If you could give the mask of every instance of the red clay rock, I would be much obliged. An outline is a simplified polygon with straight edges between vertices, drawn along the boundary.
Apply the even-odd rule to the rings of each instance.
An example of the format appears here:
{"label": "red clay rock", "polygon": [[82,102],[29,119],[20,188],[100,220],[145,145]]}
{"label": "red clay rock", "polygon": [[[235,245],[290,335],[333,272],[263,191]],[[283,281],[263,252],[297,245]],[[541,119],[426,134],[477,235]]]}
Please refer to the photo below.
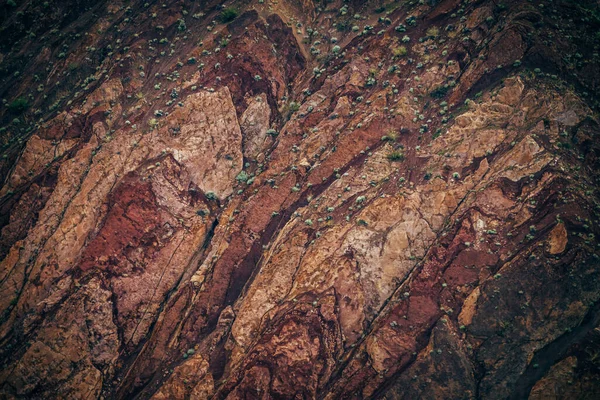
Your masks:
{"label": "red clay rock", "polygon": [[0,108],[0,141],[2,145],[0,203],[0,398],[243,399],[585,398],[599,389],[600,269],[598,187],[599,154],[598,75],[596,3],[557,0],[549,3],[428,1],[379,3],[354,1],[280,2],[182,2],[123,4],[116,2],[60,2],[52,12],[32,0],[5,5],[0,22],[0,94],[6,105]]}

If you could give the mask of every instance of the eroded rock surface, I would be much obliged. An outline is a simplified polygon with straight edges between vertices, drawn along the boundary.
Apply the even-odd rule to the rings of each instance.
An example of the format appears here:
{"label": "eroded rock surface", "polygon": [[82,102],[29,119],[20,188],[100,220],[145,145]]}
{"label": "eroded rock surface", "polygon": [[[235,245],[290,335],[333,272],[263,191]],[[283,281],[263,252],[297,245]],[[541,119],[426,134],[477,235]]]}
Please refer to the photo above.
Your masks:
{"label": "eroded rock surface", "polygon": [[27,1],[3,5],[7,13],[0,17],[0,92],[6,101],[0,111],[2,145],[0,203],[0,398],[279,399],[501,399],[594,398],[600,387],[600,260],[599,233],[599,82],[598,3],[560,0],[545,3],[444,0],[419,2],[293,1],[229,2],[168,1],[163,3],[61,2],[52,14],[44,11],[51,4]]}

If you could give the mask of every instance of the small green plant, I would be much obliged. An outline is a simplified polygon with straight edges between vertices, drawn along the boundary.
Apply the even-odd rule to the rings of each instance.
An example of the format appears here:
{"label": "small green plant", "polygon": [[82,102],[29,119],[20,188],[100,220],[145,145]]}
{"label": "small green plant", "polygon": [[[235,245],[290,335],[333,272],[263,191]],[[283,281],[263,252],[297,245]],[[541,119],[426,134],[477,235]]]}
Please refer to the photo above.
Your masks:
{"label": "small green plant", "polygon": [[438,87],[437,88],[430,92],[430,96],[434,98],[443,98],[447,93],[449,89],[449,87],[443,85]]}
{"label": "small green plant", "polygon": [[342,22],[339,22],[334,25],[337,31],[340,32],[345,32],[351,30],[351,26],[350,26],[349,22],[345,21],[340,21]]}
{"label": "small green plant", "polygon": [[300,104],[296,102],[291,102],[289,105],[289,109],[291,113],[297,112],[300,108]]}
{"label": "small green plant", "polygon": [[404,153],[397,151],[395,151],[390,153],[386,156],[389,161],[396,162],[404,161],[405,160],[405,156]]}
{"label": "small green plant", "polygon": [[223,23],[227,23],[232,21],[239,16],[239,12],[234,8],[229,7],[231,8],[225,8],[221,13],[219,16],[219,20]]}
{"label": "small green plant", "polygon": [[392,130],[385,135],[381,138],[382,141],[386,141],[395,142],[398,138],[398,133]]}
{"label": "small green plant", "polygon": [[398,57],[402,57],[407,55],[407,48],[404,46],[401,46],[394,48],[392,51],[393,56],[397,58]]}
{"label": "small green plant", "polygon": [[427,37],[436,38],[438,37],[440,32],[439,28],[435,27],[431,27],[426,32]]}
{"label": "small green plant", "polygon": [[207,191],[205,194],[206,198],[209,200],[213,201],[218,199],[217,195],[213,192],[211,191]]}
{"label": "small green plant", "polygon": [[247,182],[249,178],[246,172],[244,171],[240,171],[240,173],[236,176],[236,180],[240,182]]}
{"label": "small green plant", "polygon": [[8,106],[10,112],[14,114],[20,114],[24,112],[28,107],[29,109],[29,103],[27,99],[23,97],[19,97],[11,102]]}

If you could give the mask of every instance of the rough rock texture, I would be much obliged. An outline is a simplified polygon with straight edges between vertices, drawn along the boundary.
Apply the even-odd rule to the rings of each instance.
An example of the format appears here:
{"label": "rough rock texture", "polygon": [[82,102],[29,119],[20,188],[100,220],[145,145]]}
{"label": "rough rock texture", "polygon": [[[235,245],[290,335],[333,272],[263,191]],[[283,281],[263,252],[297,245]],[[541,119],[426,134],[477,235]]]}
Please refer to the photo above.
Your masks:
{"label": "rough rock texture", "polygon": [[0,399],[96,398],[137,399],[595,399],[600,391],[600,199],[600,91],[600,7],[597,1],[506,2],[454,0],[398,2],[325,1],[203,2],[52,1],[43,3],[26,0],[0,3],[0,142],[3,151],[0,160]]}

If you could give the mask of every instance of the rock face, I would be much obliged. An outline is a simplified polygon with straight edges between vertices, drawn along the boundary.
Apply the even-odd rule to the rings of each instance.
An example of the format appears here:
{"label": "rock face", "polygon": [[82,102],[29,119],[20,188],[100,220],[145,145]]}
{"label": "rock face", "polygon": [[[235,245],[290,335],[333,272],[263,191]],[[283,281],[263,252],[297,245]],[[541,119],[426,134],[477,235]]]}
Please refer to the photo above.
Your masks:
{"label": "rock face", "polygon": [[597,398],[600,387],[600,200],[599,51],[600,10],[597,2],[446,1],[382,2],[337,1],[191,2],[134,3],[115,1],[42,3],[26,0],[0,5],[0,139],[2,144],[0,206],[0,398],[231,399],[535,399]]}

